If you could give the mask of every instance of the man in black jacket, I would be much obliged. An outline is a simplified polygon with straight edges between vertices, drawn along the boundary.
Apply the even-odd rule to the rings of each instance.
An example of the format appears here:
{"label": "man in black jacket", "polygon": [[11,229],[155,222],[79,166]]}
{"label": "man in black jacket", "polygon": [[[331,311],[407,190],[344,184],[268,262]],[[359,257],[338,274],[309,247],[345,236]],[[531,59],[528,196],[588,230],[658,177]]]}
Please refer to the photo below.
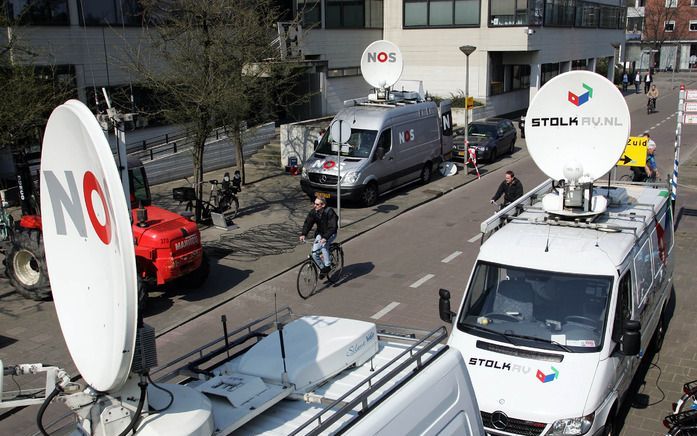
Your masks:
{"label": "man in black jacket", "polygon": [[[312,249],[313,255],[318,265],[324,265],[321,269],[322,276],[326,274],[330,271],[330,258],[328,249],[337,236],[338,224],[338,217],[333,209],[326,207],[326,200],[317,196],[314,201],[314,208],[308,213],[303,226],[302,233],[298,239],[303,242],[314,225],[318,225]],[[318,255],[321,248],[322,260]]]}
{"label": "man in black jacket", "polygon": [[502,207],[505,207],[523,195],[523,188],[522,184],[515,176],[511,170],[505,172],[505,180],[501,182],[498,189],[492,198],[490,203],[494,204],[503,194],[503,202]]}

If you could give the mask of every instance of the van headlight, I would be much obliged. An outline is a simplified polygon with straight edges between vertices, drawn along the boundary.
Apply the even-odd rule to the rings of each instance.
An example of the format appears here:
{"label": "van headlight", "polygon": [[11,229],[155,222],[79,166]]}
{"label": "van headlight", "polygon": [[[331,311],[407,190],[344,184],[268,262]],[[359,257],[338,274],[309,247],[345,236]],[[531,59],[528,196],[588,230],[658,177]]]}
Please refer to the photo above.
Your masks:
{"label": "van headlight", "polygon": [[356,171],[349,171],[349,172],[345,174],[342,178],[342,182],[351,185],[356,183],[360,176],[360,173]]}
{"label": "van headlight", "polygon": [[308,177],[308,175],[306,167],[303,166],[301,172],[301,176],[303,179],[307,179]]}
{"label": "van headlight", "polygon": [[547,436],[585,435],[592,426],[594,418],[594,413],[583,417],[560,419],[553,423]]}

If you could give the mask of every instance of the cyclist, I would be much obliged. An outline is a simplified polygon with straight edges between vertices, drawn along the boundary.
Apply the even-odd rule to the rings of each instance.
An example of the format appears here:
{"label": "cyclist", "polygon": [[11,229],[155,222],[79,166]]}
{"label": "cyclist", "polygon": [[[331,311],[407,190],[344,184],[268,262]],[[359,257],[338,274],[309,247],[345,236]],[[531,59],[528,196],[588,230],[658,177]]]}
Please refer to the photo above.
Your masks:
{"label": "cyclist", "polygon": [[[320,278],[323,278],[331,269],[331,263],[328,249],[337,236],[338,224],[338,219],[337,215],[333,209],[326,207],[326,199],[317,196],[314,201],[313,209],[308,213],[303,226],[302,233],[299,237],[300,241],[304,242],[306,237],[315,224],[317,227],[315,238],[312,249],[312,254],[318,266],[322,265]],[[318,256],[321,250],[322,259]]]}
{"label": "cyclist", "polygon": [[519,198],[523,195],[523,188],[522,184],[515,176],[513,171],[506,171],[504,180],[502,181],[493,197],[490,199],[491,204],[495,204],[498,199],[503,195],[503,201],[502,208],[507,206],[511,203]]}
{"label": "cyclist", "polygon": [[659,92],[655,84],[651,84],[650,88],[646,94],[648,98],[648,102],[647,103],[651,108],[652,111],[655,111],[656,107],[656,102],[659,95]]}

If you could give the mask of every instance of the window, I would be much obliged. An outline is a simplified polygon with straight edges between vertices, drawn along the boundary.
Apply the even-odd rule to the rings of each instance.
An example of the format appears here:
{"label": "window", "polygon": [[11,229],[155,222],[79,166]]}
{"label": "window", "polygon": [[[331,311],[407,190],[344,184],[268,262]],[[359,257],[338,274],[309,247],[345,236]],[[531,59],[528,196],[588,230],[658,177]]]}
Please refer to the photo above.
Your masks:
{"label": "window", "polygon": [[548,64],[542,64],[541,71],[541,85],[543,85],[554,77],[559,74],[559,63],[552,63]]}
{"label": "window", "polygon": [[364,0],[326,0],[325,5],[326,9],[325,16],[325,28],[363,28],[365,15],[364,12]]}
{"label": "window", "polygon": [[[609,29],[616,29],[620,28],[624,27],[624,23],[621,23],[620,22],[620,8],[612,6],[600,5],[600,16],[599,27]],[[620,27],[620,23],[623,26]]]}
{"label": "window", "polygon": [[697,21],[691,20],[689,22],[689,31],[697,31]]}
{"label": "window", "polygon": [[690,6],[693,7],[697,7],[697,0],[690,0]]}
{"label": "window", "polygon": [[[384,157],[391,149],[391,130],[392,129],[388,128],[381,133],[377,143],[376,150],[381,148],[381,153]],[[374,153],[373,160],[378,160],[378,153]]]}
{"label": "window", "polygon": [[321,4],[320,0],[297,0],[297,12],[300,17],[303,28],[320,27],[321,25]]}
{"label": "window", "polygon": [[641,32],[643,29],[644,17],[629,17],[627,20],[627,26],[626,30],[629,32]]}
{"label": "window", "polygon": [[[367,158],[370,154],[377,135],[377,131],[360,129],[351,129],[351,135],[346,143],[349,146],[345,148],[342,145],[341,155],[345,156],[363,158]],[[322,137],[315,152],[316,153],[328,155],[331,154],[337,155],[337,151],[333,149],[330,134],[327,134]]]}
{"label": "window", "polygon": [[81,25],[85,26],[122,24],[127,25],[141,25],[142,9],[138,0],[114,0],[110,2],[105,2],[101,0],[83,0],[78,3],[78,13]]}
{"label": "window", "polygon": [[631,304],[632,286],[631,271],[628,271],[620,280],[618,286],[618,297],[614,322],[613,326],[612,339],[616,342],[620,341],[623,330],[624,321],[631,320],[632,318],[632,308]]}
{"label": "window", "polygon": [[11,20],[16,20],[18,24],[25,25],[69,25],[68,0],[6,0],[5,5],[7,9],[7,17]]}
{"label": "window", "polygon": [[527,0],[490,0],[490,7],[489,26],[503,26],[528,25],[528,7]]}
{"label": "window", "polygon": [[368,28],[383,28],[383,0],[365,0],[365,14],[366,12],[365,27]]}
{"label": "window", "polygon": [[665,0],[665,7],[668,8],[676,8],[677,6],[678,0]]}
{"label": "window", "polygon": [[664,24],[664,28],[665,32],[673,32],[675,28],[675,21],[665,21]]}
{"label": "window", "polygon": [[528,89],[530,86],[530,74],[531,70],[530,65],[511,65],[512,75],[512,79],[511,90]]}
{"label": "window", "polygon": [[585,59],[581,59],[579,60],[573,60],[571,65],[571,69],[574,70],[586,70],[587,68],[587,60]]}
{"label": "window", "polygon": [[635,300],[639,302],[638,306],[641,307],[644,303],[653,282],[652,259],[649,240],[647,237],[634,259],[634,268],[636,272],[636,277]]}
{"label": "window", "polygon": [[403,8],[404,28],[417,27],[466,27],[479,25],[480,5],[480,0],[404,0]]}
{"label": "window", "polygon": [[599,5],[595,3],[585,2],[577,2],[575,22],[575,26],[578,27],[594,28],[598,27],[599,21]]}
{"label": "window", "polygon": [[546,0],[544,25],[549,26],[562,26],[569,27],[574,24],[575,15],[574,0]]}

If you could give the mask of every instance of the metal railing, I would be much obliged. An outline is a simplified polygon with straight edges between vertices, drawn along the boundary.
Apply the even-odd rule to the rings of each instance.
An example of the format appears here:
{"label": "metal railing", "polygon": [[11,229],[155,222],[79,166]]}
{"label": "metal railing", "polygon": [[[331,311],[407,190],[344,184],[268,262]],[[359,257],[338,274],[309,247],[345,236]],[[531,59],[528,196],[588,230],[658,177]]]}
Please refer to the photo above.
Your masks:
{"label": "metal railing", "polygon": [[[137,151],[130,152],[129,155],[137,157],[142,161],[153,160],[158,157],[176,153],[181,150],[186,149],[192,146],[194,142],[189,130],[186,129],[172,133],[168,133],[151,138],[147,140],[140,141],[142,144],[142,149]],[[224,127],[217,127],[207,138],[205,142],[216,141],[227,137]],[[128,149],[139,143],[131,143],[126,145]]]}

